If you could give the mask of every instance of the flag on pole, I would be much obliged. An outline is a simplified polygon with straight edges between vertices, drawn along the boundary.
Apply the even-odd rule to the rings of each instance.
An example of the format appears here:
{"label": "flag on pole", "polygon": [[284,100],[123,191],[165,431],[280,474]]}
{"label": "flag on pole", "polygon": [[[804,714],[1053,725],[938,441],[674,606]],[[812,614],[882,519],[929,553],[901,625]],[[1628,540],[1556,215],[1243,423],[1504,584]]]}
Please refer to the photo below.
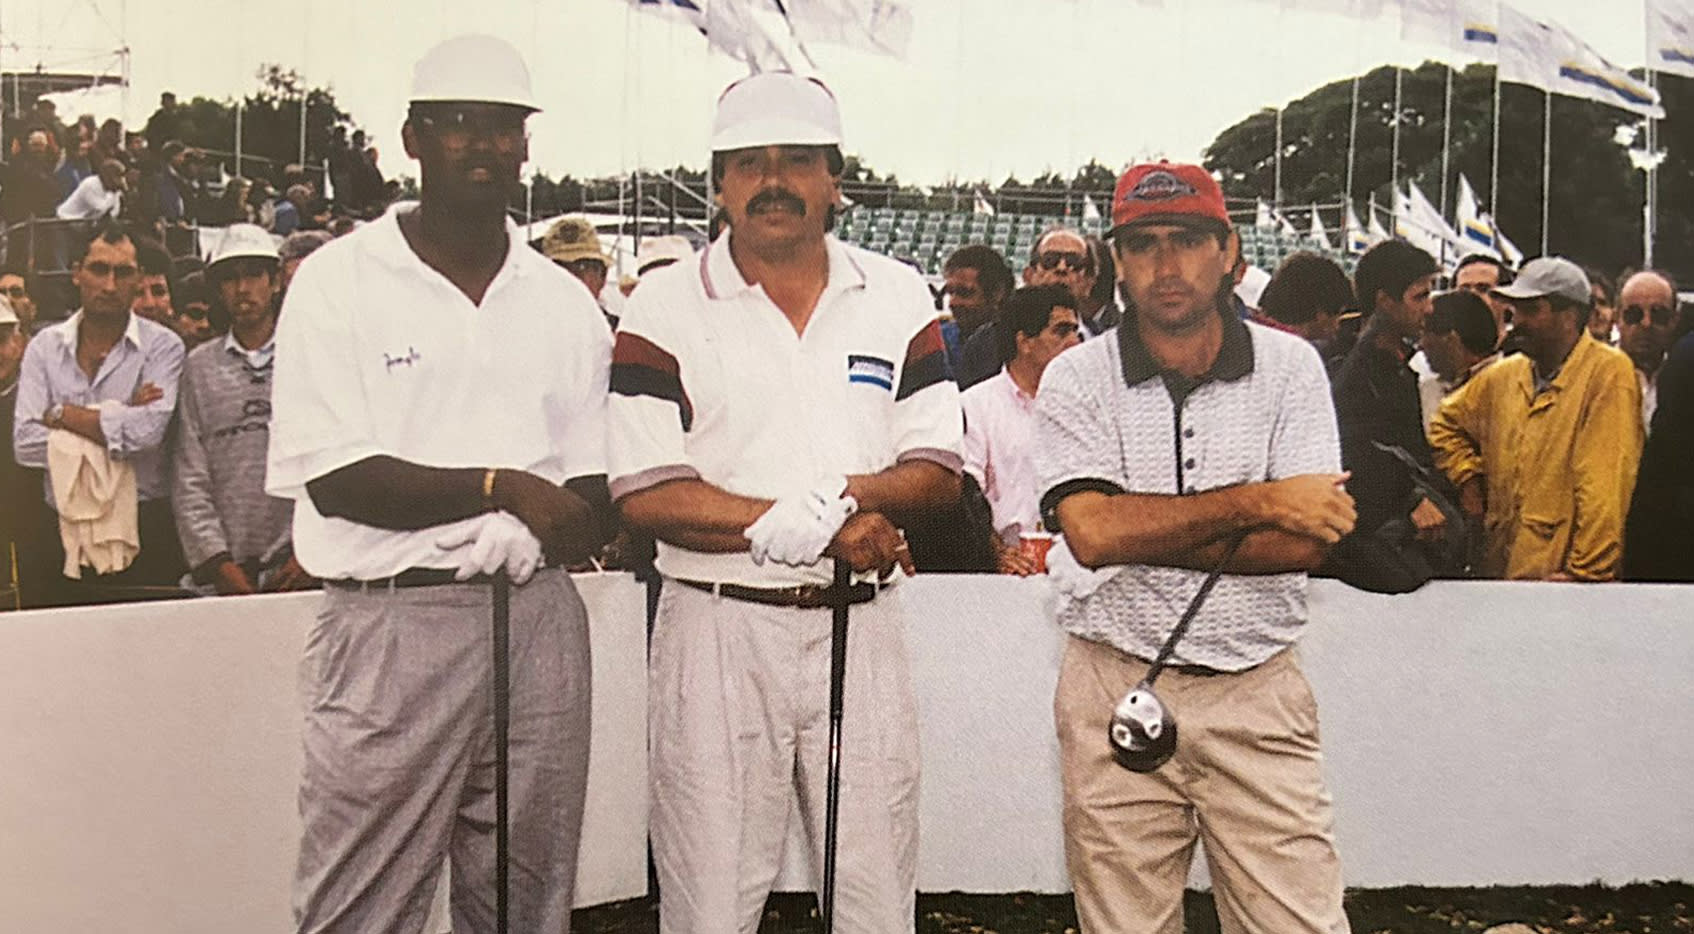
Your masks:
{"label": "flag on pole", "polygon": [[1464,55],[1487,61],[1494,61],[1497,56],[1500,17],[1497,0],[1400,0],[1402,39],[1443,46]]}
{"label": "flag on pole", "polygon": [[1534,19],[1504,3],[1500,3],[1499,76],[1502,81],[1529,85],[1554,93],[1596,101],[1644,116],[1662,118],[1664,114],[1657,91],[1607,60],[1566,28]]}
{"label": "flag on pole", "polygon": [[[1442,232],[1447,225],[1436,216],[1433,227],[1428,215],[1411,195],[1396,189],[1393,193],[1394,232],[1396,236],[1423,250],[1439,260],[1444,254],[1447,241]],[[1416,191],[1415,185],[1409,185],[1410,190]],[[1421,199],[1421,192],[1416,198]]]}
{"label": "flag on pole", "polygon": [[1474,191],[1467,178],[1461,174],[1459,178],[1459,186],[1455,220],[1460,240],[1459,249],[1461,256],[1480,252],[1498,258],[1500,254],[1496,242],[1493,226],[1485,219]]}
{"label": "flag on pole", "polygon": [[995,216],[996,212],[983,193],[979,190],[974,194],[973,213],[977,215]]}
{"label": "flag on pole", "polygon": [[1261,228],[1274,228],[1276,224],[1270,206],[1260,198],[1256,206],[1254,226]]}
{"label": "flag on pole", "polygon": [[1524,254],[1503,232],[1491,216],[1484,214],[1484,218],[1493,232],[1500,254],[1507,264],[1514,268],[1521,266],[1524,259]]}
{"label": "flag on pole", "polygon": [[901,59],[906,59],[913,30],[913,14],[906,0],[788,0],[783,8],[796,36],[803,41],[835,44]]}
{"label": "flag on pole", "polygon": [[1389,232],[1384,228],[1374,210],[1370,215],[1366,231],[1366,249],[1379,243],[1384,242],[1393,238]]}
{"label": "flag on pole", "polygon": [[[703,28],[710,45],[731,57],[747,63],[753,72],[785,70],[807,75],[814,71],[807,55],[799,45],[782,11],[770,0],[712,0],[704,5]],[[699,7],[699,0],[689,0],[694,5]]]}
{"label": "flag on pole", "polygon": [[1309,237],[1325,252],[1333,251],[1334,247],[1330,241],[1327,231],[1322,223],[1317,206],[1313,204],[1311,211],[1310,218]]}
{"label": "flag on pole", "polygon": [[1344,221],[1344,247],[1347,252],[1355,254],[1364,252],[1372,243],[1369,235],[1363,227],[1353,206],[1350,202],[1346,207]]}
{"label": "flag on pole", "polygon": [[706,14],[702,6],[703,0],[637,0],[629,0],[630,5],[640,11],[651,13],[692,26],[704,33],[706,29]]}
{"label": "flag on pole", "polygon": [[1085,193],[1082,216],[1084,221],[1099,221],[1102,217],[1098,204],[1093,200],[1091,196]]}
{"label": "flag on pole", "polygon": [[1694,78],[1694,4],[1686,0],[1646,0],[1646,23],[1649,59],[1647,65],[1648,69]]}

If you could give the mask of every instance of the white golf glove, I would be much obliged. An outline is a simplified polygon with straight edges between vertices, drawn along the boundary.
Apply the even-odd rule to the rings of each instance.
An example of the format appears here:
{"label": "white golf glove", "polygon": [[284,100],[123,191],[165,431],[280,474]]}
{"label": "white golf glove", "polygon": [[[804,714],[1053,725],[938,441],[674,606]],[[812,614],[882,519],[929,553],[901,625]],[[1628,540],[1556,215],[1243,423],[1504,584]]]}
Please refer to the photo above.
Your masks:
{"label": "white golf glove", "polygon": [[1057,591],[1075,599],[1086,598],[1121,571],[1123,565],[1109,565],[1099,569],[1091,569],[1081,564],[1072,553],[1063,536],[1056,536],[1047,554],[1048,573]]}
{"label": "white golf glove", "polygon": [[541,543],[521,520],[509,513],[501,511],[488,514],[478,522],[437,540],[436,545],[446,551],[461,551],[457,556],[460,563],[454,579],[462,581],[479,574],[490,575],[503,568],[513,583],[523,585],[541,565],[543,559]]}
{"label": "white golf glove", "polygon": [[855,499],[844,494],[846,479],[837,475],[821,481],[802,494],[781,498],[744,532],[750,543],[750,552],[755,564],[764,564],[767,560],[791,566],[815,565],[846,520],[856,512],[858,507]]}

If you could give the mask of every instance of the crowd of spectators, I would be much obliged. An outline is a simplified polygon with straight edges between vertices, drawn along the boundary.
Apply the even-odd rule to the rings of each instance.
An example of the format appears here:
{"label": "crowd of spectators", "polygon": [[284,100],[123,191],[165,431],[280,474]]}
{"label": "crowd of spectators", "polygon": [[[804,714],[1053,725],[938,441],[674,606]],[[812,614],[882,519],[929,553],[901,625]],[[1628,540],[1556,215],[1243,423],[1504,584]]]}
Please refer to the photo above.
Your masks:
{"label": "crowd of spectators", "polygon": [[[64,128],[44,106],[0,173],[0,215],[11,221],[49,215],[89,222],[61,245],[77,299],[66,321],[40,321],[29,269],[0,269],[0,415],[4,421],[0,539],[12,545],[26,606],[313,586],[291,557],[287,507],[262,493],[274,327],[292,275],[310,253],[391,196],[360,133],[336,135],[329,183],[350,199],[332,209],[298,166],[285,169],[280,197],[267,179],[226,178],[213,195],[202,156],[173,138],[170,95],[142,133],[85,120]],[[1403,590],[1433,576],[1563,580],[1694,580],[1678,537],[1693,523],[1694,317],[1680,308],[1675,281],[1661,270],[1630,271],[1618,281],[1558,258],[1535,259],[1520,270],[1478,254],[1445,273],[1436,258],[1402,241],[1385,241],[1364,253],[1351,277],[1331,258],[1306,252],[1288,256],[1260,290],[1238,262],[1227,305],[1243,319],[1300,336],[1315,348],[1329,372],[1358,526],[1323,572],[1372,589]],[[921,570],[1040,574],[1046,546],[1031,463],[1033,405],[1047,364],[1080,341],[1106,339],[1135,312],[1121,300],[1110,250],[1099,238],[1058,226],[1039,235],[1020,272],[988,245],[967,245],[948,258],[936,297],[947,363],[962,389],[967,476],[958,508],[907,530]],[[534,247],[573,274],[598,298],[610,328],[639,277],[611,282],[612,259],[585,218],[564,218]],[[171,255],[171,229],[195,223],[226,228],[205,259]],[[692,247],[680,238],[651,238],[636,264],[640,274],[689,257]],[[597,563],[640,569],[651,557],[651,543],[620,538]]]}
{"label": "crowd of spectators", "polygon": [[[143,130],[126,129],[118,120],[84,116],[67,125],[59,119],[54,102],[42,97],[24,117],[7,121],[4,163],[0,165],[0,224],[11,226],[35,219],[95,222],[112,216],[165,245],[177,256],[192,252],[191,228],[250,223],[283,237],[299,230],[333,230],[351,221],[378,216],[397,195],[398,187],[385,179],[377,164],[378,153],[362,132],[335,127],[326,157],[328,177],[300,164],[277,165],[249,155],[237,167],[233,154],[204,151],[185,142],[186,118],[173,93],[166,92]],[[64,242],[48,235],[56,260],[66,259]]]}

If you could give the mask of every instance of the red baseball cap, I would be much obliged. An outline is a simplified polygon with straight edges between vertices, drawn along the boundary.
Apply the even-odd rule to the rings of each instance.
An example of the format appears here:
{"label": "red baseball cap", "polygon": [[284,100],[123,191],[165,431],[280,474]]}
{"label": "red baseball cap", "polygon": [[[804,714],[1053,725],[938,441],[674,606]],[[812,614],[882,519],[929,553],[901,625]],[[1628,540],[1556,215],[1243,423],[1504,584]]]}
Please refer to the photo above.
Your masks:
{"label": "red baseball cap", "polygon": [[1131,166],[1118,180],[1114,193],[1112,211],[1113,231],[1129,225],[1141,223],[1166,223],[1192,225],[1197,222],[1229,228],[1230,223],[1221,189],[1209,172],[1197,165],[1162,162]]}

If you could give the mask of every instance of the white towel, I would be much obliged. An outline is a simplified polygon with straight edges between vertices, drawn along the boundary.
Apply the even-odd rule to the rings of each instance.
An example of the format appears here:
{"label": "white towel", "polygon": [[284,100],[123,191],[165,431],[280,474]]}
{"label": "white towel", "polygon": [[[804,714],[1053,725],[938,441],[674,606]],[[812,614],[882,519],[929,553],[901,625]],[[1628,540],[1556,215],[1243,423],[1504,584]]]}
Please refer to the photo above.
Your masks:
{"label": "white towel", "polygon": [[139,551],[138,496],[134,467],[129,462],[111,459],[102,446],[69,430],[59,429],[49,432],[47,462],[65,554],[64,575],[79,580],[84,566],[91,567],[99,575],[120,572],[132,563]]}

